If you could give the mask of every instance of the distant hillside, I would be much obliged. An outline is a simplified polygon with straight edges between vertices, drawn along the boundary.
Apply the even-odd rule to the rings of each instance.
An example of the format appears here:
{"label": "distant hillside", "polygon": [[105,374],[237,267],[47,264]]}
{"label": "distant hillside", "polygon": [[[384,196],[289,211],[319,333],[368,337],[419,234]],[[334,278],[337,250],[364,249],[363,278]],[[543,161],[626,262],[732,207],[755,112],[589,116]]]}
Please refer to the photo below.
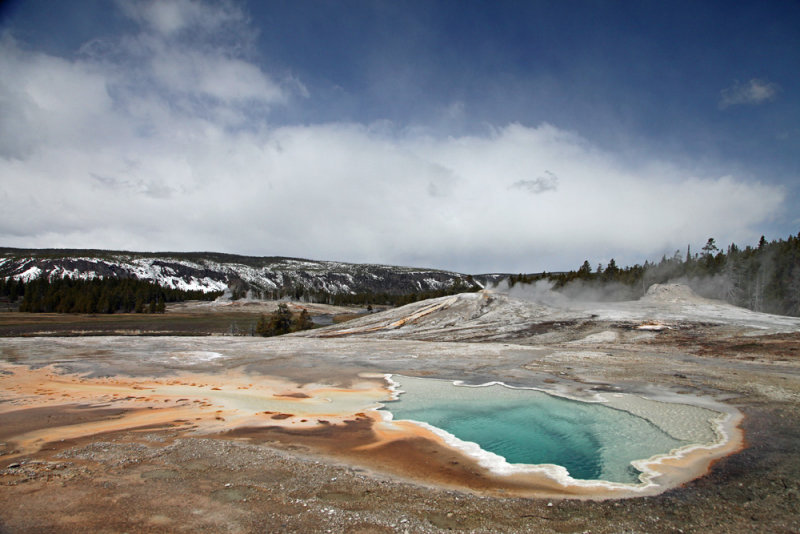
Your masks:
{"label": "distant hillside", "polygon": [[297,300],[347,303],[347,299],[363,295],[384,295],[388,296],[442,294],[457,291],[472,291],[482,288],[481,284],[468,275],[440,270],[368,264],[358,264],[279,257],[256,257],[204,252],[182,253],[147,253],[120,251],[53,249],[24,249],[0,248],[0,279],[26,282],[43,277],[50,279],[135,279],[154,282],[163,287],[188,291],[228,291],[232,297],[277,298],[290,297]]}

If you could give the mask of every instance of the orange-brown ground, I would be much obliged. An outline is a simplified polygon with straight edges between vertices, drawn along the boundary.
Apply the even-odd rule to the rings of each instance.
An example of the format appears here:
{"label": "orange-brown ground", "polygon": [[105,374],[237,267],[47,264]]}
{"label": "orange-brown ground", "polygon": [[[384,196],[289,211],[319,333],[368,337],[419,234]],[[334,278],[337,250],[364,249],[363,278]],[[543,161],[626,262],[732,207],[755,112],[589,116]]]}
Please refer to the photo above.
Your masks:
{"label": "orange-brown ground", "polygon": [[[0,364],[0,419],[6,415],[17,423],[2,433],[14,448],[8,459],[36,453],[43,444],[132,429],[164,427],[179,428],[187,435],[246,436],[256,442],[280,438],[311,446],[329,456],[415,481],[490,494],[500,492],[524,496],[608,498],[652,494],[704,474],[712,461],[737,450],[743,442],[735,424],[728,424],[729,440],[711,448],[706,447],[678,456],[648,463],[651,468],[663,475],[656,478],[660,485],[646,488],[599,484],[566,484],[537,471],[500,476],[479,465],[477,460],[449,447],[440,437],[419,425],[402,421],[386,421],[374,410],[391,397],[391,391],[381,378],[354,377],[348,389],[315,384],[298,385],[273,376],[248,376],[235,369],[215,374],[185,372],[162,378],[117,376],[96,378],[60,373],[51,366],[32,369],[22,365]],[[70,418],[61,423],[53,415],[63,411],[70,413],[83,410],[85,421]],[[50,408],[45,425],[35,411]],[[30,418],[33,428],[18,423]]]}

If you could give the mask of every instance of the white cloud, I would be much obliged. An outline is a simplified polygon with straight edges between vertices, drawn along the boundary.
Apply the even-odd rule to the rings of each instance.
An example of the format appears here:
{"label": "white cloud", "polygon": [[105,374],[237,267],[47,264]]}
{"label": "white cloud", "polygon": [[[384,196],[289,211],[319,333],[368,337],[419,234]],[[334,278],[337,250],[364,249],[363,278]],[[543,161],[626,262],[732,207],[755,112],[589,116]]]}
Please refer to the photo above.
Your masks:
{"label": "white cloud", "polygon": [[[347,123],[271,126],[265,121],[269,107],[287,101],[288,93],[257,65],[230,51],[173,40],[176,32],[197,18],[160,13],[140,16],[143,21],[171,35],[169,45],[154,32],[140,34],[113,45],[113,53],[87,54],[70,60],[22,50],[9,38],[0,43],[0,167],[0,242],[7,246],[91,247],[154,250],[207,250],[433,266],[470,272],[551,270],[578,266],[585,258],[630,257],[633,262],[715,236],[719,243],[751,241],[761,223],[782,207],[785,192],[773,186],[652,160],[633,167],[612,153],[601,151],[576,134],[545,124],[533,128],[513,123],[481,136],[435,137],[384,122],[373,125]],[[268,110],[253,114],[254,100]]]}
{"label": "white cloud", "polygon": [[227,24],[241,24],[247,20],[244,14],[236,5],[228,1],[209,3],[193,0],[119,0],[118,5],[127,16],[140,23],[147,28],[165,36],[172,36],[187,29],[194,30],[212,31]]}
{"label": "white cloud", "polygon": [[6,36],[0,41],[0,117],[0,156],[21,156],[45,144],[58,143],[69,138],[80,143],[89,143],[110,134],[108,119],[114,118],[111,112],[112,100],[108,92],[109,75],[88,64],[70,61],[43,54],[22,52],[10,37]]}
{"label": "white cloud", "polygon": [[242,60],[209,53],[189,50],[160,50],[152,57],[151,67],[154,80],[169,91],[181,94],[194,94],[213,98],[229,103],[239,103],[249,101],[260,101],[268,104],[285,102],[286,98],[285,92],[258,67]]}
{"label": "white cloud", "polygon": [[737,81],[730,87],[724,89],[720,92],[721,96],[719,107],[722,109],[736,105],[757,105],[774,99],[780,90],[780,86],[778,84],[759,79],[751,79],[748,83],[742,84]]}
{"label": "white cloud", "polygon": [[[125,36],[116,43],[92,41],[82,48],[87,61],[102,65],[112,71],[121,71],[122,76],[116,80],[115,89],[136,94],[128,100],[147,98],[153,100],[159,99],[170,112],[186,113],[231,126],[241,126],[250,114],[264,114],[273,106],[286,104],[293,95],[308,96],[308,91],[301,81],[288,74],[281,79],[273,78],[248,58],[255,32],[251,30],[248,19],[238,6],[230,2],[204,2],[193,0],[151,1],[120,0],[119,4],[126,16],[140,24],[140,33]],[[130,108],[131,113],[137,114],[136,109]]]}

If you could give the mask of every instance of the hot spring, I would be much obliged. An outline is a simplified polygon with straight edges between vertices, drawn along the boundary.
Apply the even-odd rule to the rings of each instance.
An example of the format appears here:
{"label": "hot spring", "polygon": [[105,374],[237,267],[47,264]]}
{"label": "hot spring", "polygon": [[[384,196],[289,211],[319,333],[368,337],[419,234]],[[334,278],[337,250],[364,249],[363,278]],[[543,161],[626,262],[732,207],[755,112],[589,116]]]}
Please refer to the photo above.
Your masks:
{"label": "hot spring", "polygon": [[637,484],[643,482],[637,462],[673,453],[678,449],[694,445],[712,444],[719,440],[715,424],[724,414],[697,406],[649,400],[629,395],[607,395],[599,402],[579,401],[532,389],[515,388],[496,383],[480,386],[465,386],[442,380],[392,376],[398,393],[397,399],[386,403],[384,409],[391,413],[393,419],[424,423],[451,444],[480,459],[483,465],[495,471],[511,472],[537,466],[562,466],[573,480],[600,480],[614,483]]}

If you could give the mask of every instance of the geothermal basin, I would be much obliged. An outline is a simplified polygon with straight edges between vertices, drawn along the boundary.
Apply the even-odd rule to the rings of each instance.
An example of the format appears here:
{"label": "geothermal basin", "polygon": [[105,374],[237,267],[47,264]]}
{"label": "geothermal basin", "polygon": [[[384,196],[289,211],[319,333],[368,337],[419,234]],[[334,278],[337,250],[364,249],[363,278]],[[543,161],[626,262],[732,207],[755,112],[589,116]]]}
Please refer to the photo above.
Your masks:
{"label": "geothermal basin", "polygon": [[800,319],[755,313],[691,296],[690,292],[662,286],[638,302],[551,306],[488,293],[446,297],[378,313],[344,324],[277,338],[176,336],[0,337],[0,532],[262,532],[585,532],[797,532],[800,478]]}
{"label": "geothermal basin", "polygon": [[[469,386],[457,381],[367,371],[364,351],[383,349],[375,357],[413,360],[421,345],[393,343],[394,349],[368,341],[298,339],[266,343],[257,339],[119,338],[6,340],[6,361],[0,364],[0,417],[49,414],[44,422],[1,432],[13,459],[36,453],[50,444],[110,432],[167,426],[185,435],[266,441],[276,439],[306,443],[322,428],[331,432],[331,439],[313,444],[324,454],[415,480],[485,493],[498,490],[519,495],[605,498],[656,494],[704,474],[713,461],[742,447],[739,411],[712,399],[651,388],[647,394],[589,391],[582,384],[570,382],[511,387],[497,381]],[[437,473],[416,474],[421,466],[441,463],[430,451],[438,448],[448,451],[471,474]],[[352,355],[334,371],[319,351]],[[54,413],[83,412],[85,421],[50,422]],[[460,356],[481,358],[474,345],[456,345]],[[292,374],[280,353],[299,352]],[[413,441],[420,450],[406,455],[405,446]],[[349,367],[360,359],[360,369]]]}

